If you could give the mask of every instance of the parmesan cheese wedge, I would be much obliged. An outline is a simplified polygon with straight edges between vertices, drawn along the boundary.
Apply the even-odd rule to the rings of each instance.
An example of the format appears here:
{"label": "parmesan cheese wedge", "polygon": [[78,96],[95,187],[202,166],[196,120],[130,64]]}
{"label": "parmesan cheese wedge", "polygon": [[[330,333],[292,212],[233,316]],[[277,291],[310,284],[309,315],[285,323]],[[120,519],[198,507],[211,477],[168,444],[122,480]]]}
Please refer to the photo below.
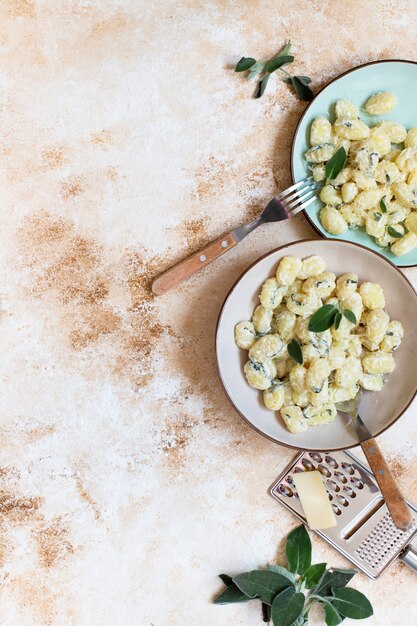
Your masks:
{"label": "parmesan cheese wedge", "polygon": [[293,473],[294,482],[310,529],[325,529],[335,527],[337,524],[336,519],[325,488],[322,479],[320,472],[316,471],[305,471],[307,472]]}

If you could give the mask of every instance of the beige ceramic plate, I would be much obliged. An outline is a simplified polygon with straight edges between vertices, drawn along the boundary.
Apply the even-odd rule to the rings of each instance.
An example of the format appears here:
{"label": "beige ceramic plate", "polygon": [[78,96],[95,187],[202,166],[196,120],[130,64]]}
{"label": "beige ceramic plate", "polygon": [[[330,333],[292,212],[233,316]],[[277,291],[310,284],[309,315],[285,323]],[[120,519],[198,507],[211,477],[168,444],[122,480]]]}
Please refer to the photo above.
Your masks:
{"label": "beige ceramic plate", "polygon": [[234,341],[234,327],[239,322],[250,318],[258,301],[258,295],[263,281],[274,274],[279,261],[283,255],[295,255],[302,258],[317,254],[324,258],[328,269],[337,275],[349,272],[357,273],[361,281],[375,281],[381,284],[385,293],[387,311],[392,319],[401,320],[405,330],[404,342],[395,354],[397,367],[382,391],[377,393],[367,393],[364,398],[362,416],[372,434],[376,436],[391,425],[404,412],[415,396],[417,379],[413,365],[417,351],[417,302],[416,293],[401,271],[379,254],[357,244],[332,239],[328,240],[305,240],[285,245],[264,256],[245,271],[229,292],[219,315],[216,337],[216,348],[219,374],[227,395],[239,414],[258,432],[280,444],[306,450],[326,450],[345,449],[358,444],[355,435],[342,416],[338,416],[333,424],[308,429],[305,433],[293,434],[288,431],[280,417],[263,406],[262,393],[248,386],[243,373],[243,367],[247,357],[247,351],[238,348]]}

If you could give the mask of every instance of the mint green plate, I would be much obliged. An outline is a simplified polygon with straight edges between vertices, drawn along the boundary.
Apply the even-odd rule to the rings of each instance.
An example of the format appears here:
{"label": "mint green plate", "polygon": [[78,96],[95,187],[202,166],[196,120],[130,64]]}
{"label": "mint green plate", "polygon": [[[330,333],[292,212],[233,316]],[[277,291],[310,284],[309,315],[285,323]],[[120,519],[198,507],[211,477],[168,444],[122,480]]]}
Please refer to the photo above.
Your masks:
{"label": "mint green plate", "polygon": [[[361,112],[361,118],[367,123],[374,123],[384,119],[399,122],[407,128],[417,127],[417,62],[398,60],[388,60],[366,64],[353,69],[335,79],[320,91],[304,112],[295,132],[291,158],[292,179],[295,183],[310,174],[304,155],[308,147],[308,140],[311,123],[318,116],[329,116],[330,122],[334,121],[334,105],[338,99],[348,99],[358,106],[362,107],[371,94],[382,91],[393,91],[398,99],[398,107],[389,114],[373,118]],[[359,243],[378,252],[400,267],[417,266],[417,248],[402,257],[396,257],[388,249],[379,247],[372,238],[361,228],[356,230],[351,230],[336,238]],[[335,238],[325,231],[320,222],[318,215],[323,205],[319,200],[305,210],[306,216],[321,235],[328,238]]]}

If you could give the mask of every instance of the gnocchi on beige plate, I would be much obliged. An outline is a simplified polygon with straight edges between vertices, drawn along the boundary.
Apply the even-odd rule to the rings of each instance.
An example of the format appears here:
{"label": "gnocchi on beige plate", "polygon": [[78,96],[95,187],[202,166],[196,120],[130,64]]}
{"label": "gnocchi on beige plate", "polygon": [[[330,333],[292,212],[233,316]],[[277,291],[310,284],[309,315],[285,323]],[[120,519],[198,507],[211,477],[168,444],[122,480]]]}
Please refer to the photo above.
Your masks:
{"label": "gnocchi on beige plate", "polygon": [[355,272],[337,276],[327,269],[323,258],[316,255],[302,259],[295,256],[284,256],[279,263],[274,276],[266,278],[260,290],[259,303],[250,319],[239,322],[235,327],[235,342],[242,349],[248,351],[248,358],[243,368],[248,385],[262,392],[263,402],[270,411],[279,412],[289,431],[296,433],[305,431],[308,427],[329,424],[337,415],[336,403],[354,398],[360,388],[375,392],[380,391],[395,367],[394,353],[400,345],[405,331],[400,321],[391,320],[385,309],[385,299],[382,287],[373,281],[360,281]]}

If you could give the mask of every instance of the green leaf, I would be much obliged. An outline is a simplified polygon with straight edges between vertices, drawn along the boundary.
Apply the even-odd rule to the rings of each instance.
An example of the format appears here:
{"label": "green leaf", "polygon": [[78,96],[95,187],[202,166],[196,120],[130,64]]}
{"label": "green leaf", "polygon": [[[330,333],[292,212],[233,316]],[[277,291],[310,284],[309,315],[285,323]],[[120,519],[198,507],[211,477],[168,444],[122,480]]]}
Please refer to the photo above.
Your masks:
{"label": "green leaf", "polygon": [[276,572],[286,577],[293,583],[295,582],[295,577],[293,573],[292,573],[287,569],[285,567],[273,564],[268,564],[267,567],[268,570]]}
{"label": "green leaf", "polygon": [[387,231],[389,235],[395,238],[402,238],[404,235],[398,231],[393,227],[392,226],[388,226]]}
{"label": "green leaf", "polygon": [[312,593],[323,596],[330,594],[332,588],[345,587],[357,572],[356,570],[331,568],[325,571],[317,586]]}
{"label": "green leaf", "polygon": [[338,626],[344,619],[332,605],[326,603],[324,606],[325,617],[325,621],[327,626]]}
{"label": "green leaf", "polygon": [[228,587],[234,584],[233,581],[232,577],[229,576],[225,574],[220,574],[219,577],[226,586],[227,587]]}
{"label": "green leaf", "polygon": [[308,330],[312,332],[323,332],[331,327],[333,323],[338,310],[334,305],[330,304],[326,304],[321,307],[314,313],[309,322],[308,326]]}
{"label": "green leaf", "polygon": [[314,97],[314,95],[310,88],[305,84],[306,77],[293,76],[291,79],[291,83],[296,93],[299,98],[305,101],[311,101]]}
{"label": "green leaf", "polygon": [[262,612],[263,622],[268,623],[270,623],[271,619],[271,606],[267,604],[263,603],[262,604]]}
{"label": "green leaf", "polygon": [[253,598],[249,597],[238,588],[232,581],[232,584],[227,586],[227,588],[212,602],[217,605],[234,603],[238,603],[247,602]]}
{"label": "green leaf", "polygon": [[313,588],[318,583],[324,572],[326,568],[327,563],[321,563],[315,564],[310,566],[305,574],[305,580],[306,588],[309,589]]}
{"label": "green leaf", "polygon": [[381,213],[387,213],[387,209],[385,201],[386,197],[386,195],[385,195],[381,198],[379,206],[381,211]]}
{"label": "green leaf", "polygon": [[255,95],[255,98],[260,98],[263,94],[266,88],[270,75],[268,72],[262,79],[259,84],[258,89]]}
{"label": "green leaf", "polygon": [[338,311],[335,316],[334,319],[334,327],[337,331],[339,327],[342,319],[342,314]]}
{"label": "green leaf", "polygon": [[251,572],[243,573],[238,575],[233,578],[233,582],[243,593],[252,598],[258,597],[264,602],[271,605],[274,598],[279,592],[288,587],[293,586],[290,580],[286,577],[276,572],[269,570],[252,570]]}
{"label": "green leaf", "polygon": [[248,80],[251,80],[257,76],[261,73],[263,73],[265,69],[266,63],[262,62],[256,62],[250,69],[248,75]]}
{"label": "green leaf", "polygon": [[310,84],[311,82],[311,78],[307,76],[297,76],[298,80],[303,84],[306,86]]}
{"label": "green leaf", "polygon": [[291,572],[304,575],[310,566],[312,549],[310,538],[306,530],[304,525],[300,525],[290,532],[287,538],[286,547],[286,555],[288,563],[288,567]]}
{"label": "green leaf", "polygon": [[267,73],[271,73],[283,66],[291,63],[294,61],[294,57],[291,55],[281,55],[281,54],[276,57],[268,62],[265,69]]}
{"label": "green leaf", "polygon": [[335,179],[345,166],[347,155],[345,150],[343,146],[337,150],[327,163],[325,167],[325,174],[326,178],[331,180]]}
{"label": "green leaf", "polygon": [[279,54],[283,56],[284,56],[288,55],[290,51],[292,46],[291,41],[288,41],[284,47]]}
{"label": "green leaf", "polygon": [[352,311],[348,309],[344,309],[342,313],[345,318],[349,321],[354,324],[357,324],[357,320],[356,316]]}
{"label": "green leaf", "polygon": [[301,347],[297,340],[293,339],[289,342],[287,347],[289,356],[297,363],[299,364],[303,364],[303,356]]}
{"label": "green leaf", "polygon": [[275,598],[272,605],[272,618],[274,626],[292,626],[301,614],[303,610],[305,601],[305,597],[303,593],[295,593],[294,588],[289,588],[278,594]]}
{"label": "green leaf", "polygon": [[242,57],[237,63],[234,71],[236,72],[240,72],[245,71],[252,67],[256,62],[257,61],[253,58],[248,57]]}
{"label": "green leaf", "polygon": [[335,598],[331,600],[333,606],[342,616],[354,619],[363,619],[373,615],[373,609],[371,604],[364,594],[355,589],[349,588],[338,588],[333,590]]}

